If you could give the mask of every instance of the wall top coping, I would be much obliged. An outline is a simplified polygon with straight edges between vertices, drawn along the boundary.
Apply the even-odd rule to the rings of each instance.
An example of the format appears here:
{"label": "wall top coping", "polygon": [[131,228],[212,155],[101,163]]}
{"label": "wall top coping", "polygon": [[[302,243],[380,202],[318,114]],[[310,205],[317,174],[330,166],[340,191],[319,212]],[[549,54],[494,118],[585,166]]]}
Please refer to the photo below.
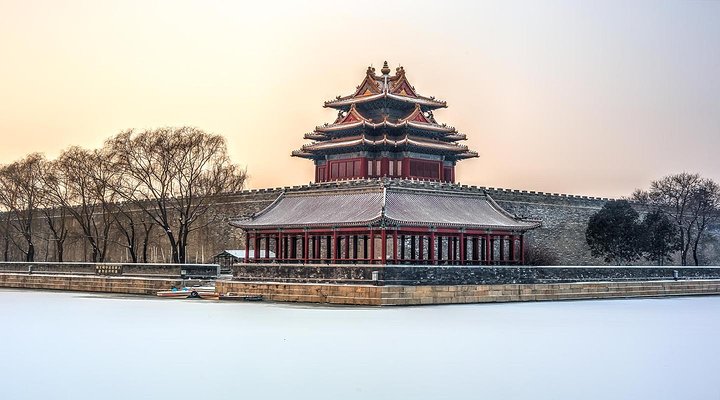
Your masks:
{"label": "wall top coping", "polygon": [[130,266],[171,266],[184,267],[188,266],[193,267],[218,267],[220,264],[185,264],[163,263],[134,263],[100,262],[34,262],[12,261],[0,261],[0,265],[4,265],[8,264],[13,265],[87,265],[91,266],[94,265],[108,265],[112,266],[116,265],[121,266],[125,265]]}
{"label": "wall top coping", "polygon": [[496,193],[521,194],[571,199],[599,201],[613,201],[620,200],[615,198],[545,192],[532,190],[525,190],[479,186],[469,185],[458,183],[452,184],[452,183],[413,179],[379,178],[364,179],[352,179],[328,182],[312,183],[305,185],[298,185],[272,188],[250,189],[234,193],[234,194],[253,193],[269,193],[285,191],[310,190],[326,188],[330,189],[337,188],[371,186],[382,184],[434,189],[446,189],[465,192],[486,192],[490,194]]}

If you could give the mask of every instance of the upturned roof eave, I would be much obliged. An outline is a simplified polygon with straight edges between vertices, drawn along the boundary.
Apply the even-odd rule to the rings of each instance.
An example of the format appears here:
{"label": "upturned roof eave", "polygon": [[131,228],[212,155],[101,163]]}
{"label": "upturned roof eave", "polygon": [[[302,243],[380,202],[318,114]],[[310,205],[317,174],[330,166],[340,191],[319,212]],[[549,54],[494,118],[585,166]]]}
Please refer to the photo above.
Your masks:
{"label": "upturned roof eave", "polygon": [[349,140],[335,141],[323,141],[316,143],[304,145],[299,152],[305,153],[316,152],[331,152],[337,149],[346,149],[356,147],[378,147],[401,148],[407,147],[421,149],[425,151],[430,151],[445,152],[468,158],[478,157],[477,153],[468,150],[466,146],[446,142],[430,143],[414,139],[390,140],[380,140],[374,141],[363,138],[354,138]]}
{"label": "upturned roof eave", "polygon": [[243,223],[243,220],[232,220],[229,222],[231,226],[247,230],[258,229],[290,229],[313,228],[326,228],[328,229],[346,227],[353,227],[370,226],[376,224],[383,219],[381,215],[372,219],[346,222],[340,222],[336,221],[334,222],[312,223],[268,224],[267,225],[247,223]]}
{"label": "upturned roof eave", "polygon": [[245,230],[292,229],[314,228],[321,229],[328,229],[350,227],[374,226],[397,227],[410,227],[464,229],[470,229],[494,231],[510,231],[523,232],[541,227],[541,222],[536,222],[514,225],[467,224],[420,221],[405,221],[391,218],[384,215],[369,220],[346,222],[336,222],[309,224],[305,223],[301,224],[273,224],[263,225],[259,224],[245,223],[241,220],[232,220],[228,223],[232,226]]}
{"label": "upturned roof eave", "polygon": [[433,109],[442,108],[447,108],[447,102],[435,100],[419,96],[420,97],[403,96],[385,92],[366,96],[348,96],[337,99],[324,102],[323,107],[330,108],[345,107],[357,103],[364,103],[375,100],[387,98],[411,104],[419,104]]}
{"label": "upturned roof eave", "polygon": [[[350,130],[365,127],[373,129],[384,128],[382,127],[396,129],[407,127],[411,127],[418,130],[425,130],[437,132],[443,132],[449,134],[457,133],[457,131],[454,127],[437,124],[416,122],[414,121],[406,121],[395,123],[387,121],[379,122],[358,121],[356,122],[341,124],[333,124],[317,126],[314,132],[334,132],[346,130]],[[463,140],[467,138],[457,139],[459,140]]]}
{"label": "upturned roof eave", "polygon": [[525,231],[535,229],[541,226],[541,223],[537,222],[514,225],[502,225],[480,224],[469,224],[449,223],[418,221],[406,221],[385,217],[385,221],[390,225],[394,225],[412,227],[424,227],[443,228],[466,229],[488,230]]}

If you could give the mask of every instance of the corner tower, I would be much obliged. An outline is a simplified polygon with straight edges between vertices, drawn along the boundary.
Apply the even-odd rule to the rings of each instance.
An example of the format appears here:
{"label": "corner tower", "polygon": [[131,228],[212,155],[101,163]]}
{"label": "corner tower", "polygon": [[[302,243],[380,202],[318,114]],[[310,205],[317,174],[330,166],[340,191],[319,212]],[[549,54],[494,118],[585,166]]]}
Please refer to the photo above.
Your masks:
{"label": "corner tower", "polygon": [[338,118],[331,124],[323,124],[303,137],[313,141],[292,152],[293,156],[306,158],[315,161],[315,182],[380,177],[410,178],[436,181],[455,182],[455,166],[458,160],[477,157],[477,153],[457,143],[467,138],[452,127],[437,122],[432,114],[434,110],[447,107],[447,102],[419,95],[409,82],[402,67],[398,67],[394,75],[390,75],[391,70],[385,61],[380,75],[376,75],[374,68],[368,67],[365,78],[353,94],[325,102],[324,106],[338,110]]}

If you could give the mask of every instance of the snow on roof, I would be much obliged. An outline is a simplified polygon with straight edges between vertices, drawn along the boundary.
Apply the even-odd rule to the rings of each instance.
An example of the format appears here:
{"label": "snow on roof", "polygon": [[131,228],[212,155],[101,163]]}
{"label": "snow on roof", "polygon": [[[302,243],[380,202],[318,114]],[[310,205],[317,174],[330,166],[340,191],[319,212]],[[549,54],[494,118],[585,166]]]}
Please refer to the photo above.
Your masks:
{"label": "snow on roof", "polygon": [[[236,258],[240,259],[244,259],[246,251],[244,250],[236,249],[238,250],[224,250],[220,253],[215,256],[222,256],[220,255],[228,254]],[[274,258],[275,257],[275,253],[271,251],[270,252],[269,257]],[[254,252],[250,252],[249,257],[250,258],[254,258]],[[261,250],[261,255],[265,256],[265,250]]]}

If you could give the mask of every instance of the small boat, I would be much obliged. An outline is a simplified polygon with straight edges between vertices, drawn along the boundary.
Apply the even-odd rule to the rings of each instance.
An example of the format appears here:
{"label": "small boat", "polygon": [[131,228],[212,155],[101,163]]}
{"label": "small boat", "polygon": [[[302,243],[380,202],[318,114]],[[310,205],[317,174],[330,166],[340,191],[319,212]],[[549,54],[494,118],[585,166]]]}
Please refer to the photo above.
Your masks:
{"label": "small boat", "polygon": [[221,294],[219,297],[220,300],[226,300],[247,301],[262,301],[264,296],[260,295],[242,295],[235,293],[227,293],[225,294]]}
{"label": "small boat", "polygon": [[184,287],[180,289],[174,288],[171,290],[159,291],[155,294],[160,297],[175,298],[206,299],[212,299],[216,300],[220,297],[215,291],[214,287]]}

